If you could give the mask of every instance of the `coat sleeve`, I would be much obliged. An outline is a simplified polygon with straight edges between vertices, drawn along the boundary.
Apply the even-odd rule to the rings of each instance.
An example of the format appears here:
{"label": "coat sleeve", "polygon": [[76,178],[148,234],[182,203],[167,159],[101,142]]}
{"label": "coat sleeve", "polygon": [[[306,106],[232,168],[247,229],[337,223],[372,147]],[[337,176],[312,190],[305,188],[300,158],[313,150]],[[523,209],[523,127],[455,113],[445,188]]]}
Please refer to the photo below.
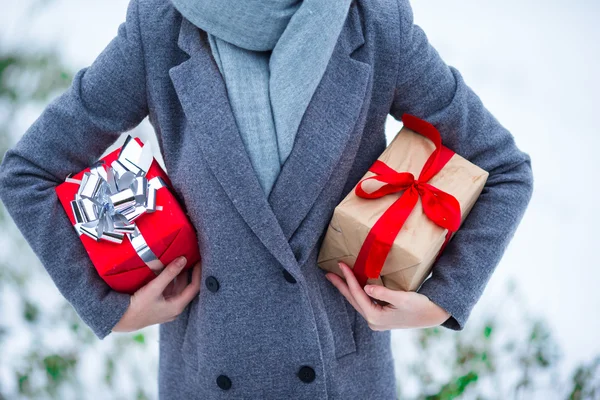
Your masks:
{"label": "coat sleeve", "polygon": [[489,177],[481,195],[462,225],[433,267],[431,277],[417,290],[451,314],[451,317],[441,325],[454,330],[462,330],[472,310],[482,293],[522,218],[532,194],[533,180],[530,157],[518,149],[511,133],[501,125],[467,84],[457,69],[446,64],[429,42],[423,30],[413,22],[413,14],[409,0],[398,0],[400,16],[400,51],[395,91],[390,114],[399,121],[404,113],[412,114],[433,124],[441,132],[443,143],[449,148],[489,172]]}
{"label": "coat sleeve", "polygon": [[119,26],[117,34],[92,63],[76,73],[70,87],[48,105],[15,145],[6,152],[0,165],[0,198],[8,212],[61,293],[74,308],[80,317],[100,339],[108,335],[128,307],[130,295],[114,292],[98,275],[56,195],[55,188],[70,173],[76,173],[89,166],[101,156],[103,152],[119,138],[120,134],[137,126],[148,113],[146,97],[145,71],[136,0],[131,0],[128,6],[126,20]]}

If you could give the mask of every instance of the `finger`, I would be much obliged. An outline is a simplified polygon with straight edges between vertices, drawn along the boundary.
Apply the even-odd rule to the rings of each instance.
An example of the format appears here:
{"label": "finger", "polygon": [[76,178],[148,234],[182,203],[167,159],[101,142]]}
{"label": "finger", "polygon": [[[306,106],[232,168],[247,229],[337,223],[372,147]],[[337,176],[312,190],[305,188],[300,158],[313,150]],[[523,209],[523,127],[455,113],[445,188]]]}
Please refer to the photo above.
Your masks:
{"label": "finger", "polygon": [[360,314],[364,316],[363,312],[350,292],[348,287],[344,280],[335,273],[326,273],[326,277],[341,293],[351,304]]}
{"label": "finger", "polygon": [[193,266],[192,272],[192,281],[177,295],[170,298],[169,302],[179,313],[196,297],[200,289],[201,269],[200,261]]}
{"label": "finger", "polygon": [[350,292],[356,301],[359,306],[364,312],[366,316],[370,315],[375,312],[381,310],[381,306],[374,304],[362,287],[361,287],[349,266],[342,262],[340,262],[339,265],[342,270],[344,275]]}
{"label": "finger", "polygon": [[165,289],[169,284],[181,271],[186,264],[186,258],[183,256],[177,258],[170,263],[162,270],[158,276],[148,283],[148,287],[150,291],[157,295],[162,295]]}
{"label": "finger", "polygon": [[167,287],[167,289],[163,293],[163,297],[166,299],[177,295],[182,292],[182,291],[188,283],[188,274],[189,270],[183,270],[175,278]]}
{"label": "finger", "polygon": [[398,290],[392,290],[386,287],[379,285],[366,285],[364,289],[367,294],[372,297],[379,300],[389,303],[388,305],[393,307],[406,292]]}
{"label": "finger", "polygon": [[175,289],[175,285],[176,281],[175,279],[168,284],[163,293],[164,298],[165,297],[169,297],[172,296]]}
{"label": "finger", "polygon": [[189,274],[190,270],[189,269],[181,272],[175,279],[175,287],[173,292],[173,296],[174,295],[180,294],[183,290],[188,284],[190,280],[189,279]]}

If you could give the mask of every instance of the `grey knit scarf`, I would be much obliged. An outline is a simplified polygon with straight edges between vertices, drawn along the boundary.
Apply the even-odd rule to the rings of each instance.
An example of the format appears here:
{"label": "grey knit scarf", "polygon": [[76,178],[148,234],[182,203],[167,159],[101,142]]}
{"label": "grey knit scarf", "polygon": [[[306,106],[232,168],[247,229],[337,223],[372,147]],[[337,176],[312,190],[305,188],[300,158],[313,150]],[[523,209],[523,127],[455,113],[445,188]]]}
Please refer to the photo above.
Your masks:
{"label": "grey knit scarf", "polygon": [[268,195],[284,163],[291,152],[299,124],[314,92],[323,75],[345,21],[352,0],[171,0],[176,8],[192,23],[207,32],[212,52],[225,82],[231,106],[244,144],[264,192]]}

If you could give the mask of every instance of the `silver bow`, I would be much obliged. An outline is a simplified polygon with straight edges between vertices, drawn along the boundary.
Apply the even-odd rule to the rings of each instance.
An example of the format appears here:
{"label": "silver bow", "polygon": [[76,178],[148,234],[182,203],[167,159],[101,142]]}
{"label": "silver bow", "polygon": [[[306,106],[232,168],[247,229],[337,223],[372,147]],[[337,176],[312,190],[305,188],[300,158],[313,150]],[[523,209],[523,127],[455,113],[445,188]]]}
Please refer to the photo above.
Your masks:
{"label": "silver bow", "polygon": [[153,160],[152,150],[149,143],[141,147],[129,134],[119,153],[118,158],[105,168],[103,159],[97,162],[85,173],[80,181],[67,177],[66,181],[81,184],[74,199],[70,203],[76,223],[74,227],[79,235],[84,234],[97,241],[102,240],[121,244],[126,234],[137,253],[150,269],[157,273],[165,267],[150,249],[134,221],[146,213],[151,213],[161,209],[156,203],[156,191],[167,185],[159,176],[148,180],[146,175]]}

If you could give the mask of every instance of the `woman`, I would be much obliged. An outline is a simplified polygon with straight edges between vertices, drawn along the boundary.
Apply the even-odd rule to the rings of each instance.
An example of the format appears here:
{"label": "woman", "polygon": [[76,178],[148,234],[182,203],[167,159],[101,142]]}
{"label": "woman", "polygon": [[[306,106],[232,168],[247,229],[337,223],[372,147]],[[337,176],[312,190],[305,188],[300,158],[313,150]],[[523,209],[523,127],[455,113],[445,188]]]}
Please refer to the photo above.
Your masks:
{"label": "woman", "polygon": [[[516,148],[512,135],[491,115],[455,68],[445,65],[413,18],[409,0],[343,0],[329,4],[317,0],[237,2],[130,0],[126,20],[115,37],[92,65],[77,72],[70,89],[51,103],[4,158],[0,170],[0,198],[64,296],[100,339],[115,331],[129,331],[160,322],[159,394],[161,399],[206,399],[229,398],[268,399],[391,399],[396,395],[389,329],[441,326],[456,330],[462,329],[524,213],[533,189],[529,156]],[[388,114],[399,120],[405,112],[427,120],[440,130],[445,145],[490,173],[484,192],[436,264],[432,275],[416,293],[393,292],[381,287],[368,295],[392,303],[385,307],[373,304],[345,266],[346,282],[317,268],[317,254],[333,209],[354,186],[386,147],[384,128]],[[203,264],[194,266],[191,279],[176,279],[184,264],[171,263],[158,277],[132,296],[114,292],[98,277],[53,191],[67,175],[87,167],[126,131],[138,125],[147,115],[154,128],[170,179],[196,230]]]}

